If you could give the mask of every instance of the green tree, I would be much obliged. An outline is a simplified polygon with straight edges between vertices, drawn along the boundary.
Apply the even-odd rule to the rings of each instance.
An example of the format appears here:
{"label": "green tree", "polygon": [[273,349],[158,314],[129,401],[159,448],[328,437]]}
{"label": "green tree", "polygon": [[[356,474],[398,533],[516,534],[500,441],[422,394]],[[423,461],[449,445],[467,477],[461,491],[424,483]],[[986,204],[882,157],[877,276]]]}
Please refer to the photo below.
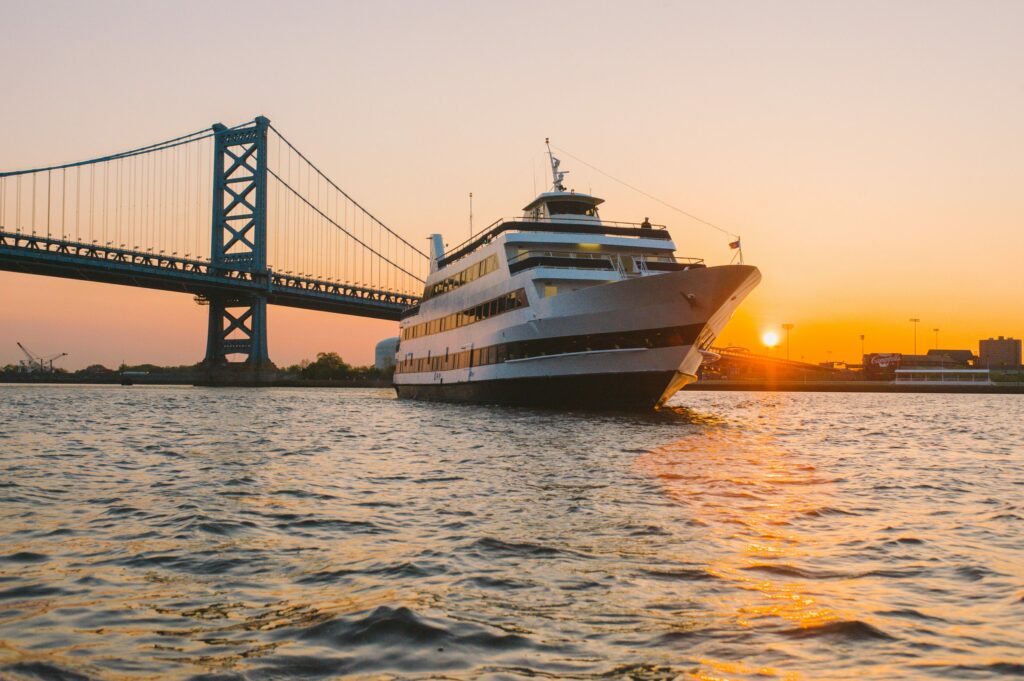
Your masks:
{"label": "green tree", "polygon": [[327,380],[342,380],[350,377],[353,368],[343,361],[341,357],[335,352],[322,352],[317,354],[317,359],[301,369],[301,376],[306,379]]}
{"label": "green tree", "polygon": [[100,374],[111,373],[114,371],[110,369],[101,364],[94,364],[88,366],[84,368],[75,373],[94,374]]}

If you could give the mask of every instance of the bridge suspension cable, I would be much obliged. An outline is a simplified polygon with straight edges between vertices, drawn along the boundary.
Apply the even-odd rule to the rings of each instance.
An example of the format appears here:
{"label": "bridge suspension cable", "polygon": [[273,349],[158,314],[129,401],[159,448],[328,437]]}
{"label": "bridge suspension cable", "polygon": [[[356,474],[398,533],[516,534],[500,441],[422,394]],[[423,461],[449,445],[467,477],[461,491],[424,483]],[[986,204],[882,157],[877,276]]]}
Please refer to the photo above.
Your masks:
{"label": "bridge suspension cable", "polygon": [[39,168],[0,172],[0,178],[53,171],[106,162],[161,150],[193,142],[213,136],[213,131],[207,128],[195,132],[158,143],[118,153],[81,161]]}
{"label": "bridge suspension cable", "polygon": [[[254,123],[250,121],[231,128],[203,129],[160,142],[82,161],[0,173],[0,235],[32,236],[32,248],[58,252],[73,246],[76,253],[92,252],[96,258],[109,258],[114,251],[169,258],[208,266],[211,260],[211,208],[214,198],[214,139]],[[269,182],[264,203],[267,225],[267,265],[272,273],[393,293],[419,296],[428,264],[428,256],[378,219],[327,176],[274,127],[270,126],[265,165]]]}
{"label": "bridge suspension cable", "polygon": [[205,129],[146,146],[82,161],[17,171],[0,172],[0,232],[45,236],[56,249],[62,243],[111,248],[201,261],[209,259],[210,209],[212,179],[212,129]]}
{"label": "bridge suspension cable", "polygon": [[344,281],[358,285],[418,295],[421,291],[428,262],[428,256],[383,223],[342,189],[271,125],[272,138],[267,141],[270,154],[268,169],[268,263],[275,271],[302,276],[315,276],[331,281]]}

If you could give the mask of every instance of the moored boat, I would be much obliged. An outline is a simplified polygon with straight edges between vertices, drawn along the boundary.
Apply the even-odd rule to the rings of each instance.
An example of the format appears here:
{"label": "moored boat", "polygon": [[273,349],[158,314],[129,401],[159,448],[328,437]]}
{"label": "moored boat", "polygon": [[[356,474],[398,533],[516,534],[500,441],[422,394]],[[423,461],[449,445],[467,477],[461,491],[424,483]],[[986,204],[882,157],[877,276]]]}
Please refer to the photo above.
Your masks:
{"label": "moored boat", "polygon": [[441,235],[431,235],[431,269],[420,304],[406,312],[401,321],[394,382],[399,398],[577,408],[649,409],[659,407],[683,386],[695,380],[705,354],[739,304],[761,279],[756,267],[740,264],[707,267],[702,259],[677,257],[675,243],[663,225],[602,221],[598,208],[603,199],[566,189],[558,160],[552,156],[553,188],[530,201],[520,218],[502,219],[446,254]]}

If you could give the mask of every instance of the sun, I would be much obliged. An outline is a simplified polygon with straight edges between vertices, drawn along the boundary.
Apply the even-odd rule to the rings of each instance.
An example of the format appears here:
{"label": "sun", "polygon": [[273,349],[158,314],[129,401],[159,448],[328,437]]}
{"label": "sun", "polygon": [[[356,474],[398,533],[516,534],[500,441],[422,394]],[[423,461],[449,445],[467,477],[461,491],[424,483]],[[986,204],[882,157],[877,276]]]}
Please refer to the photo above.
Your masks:
{"label": "sun", "polygon": [[765,331],[762,336],[762,344],[769,348],[773,348],[778,345],[779,341],[779,337],[777,333],[773,331]]}

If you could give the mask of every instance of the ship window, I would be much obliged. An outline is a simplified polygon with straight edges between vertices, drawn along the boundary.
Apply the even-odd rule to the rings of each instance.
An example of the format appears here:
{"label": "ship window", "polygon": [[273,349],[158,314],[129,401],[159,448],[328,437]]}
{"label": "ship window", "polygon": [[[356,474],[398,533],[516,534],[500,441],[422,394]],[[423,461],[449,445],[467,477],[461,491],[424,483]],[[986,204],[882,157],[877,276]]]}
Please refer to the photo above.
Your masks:
{"label": "ship window", "polygon": [[498,257],[493,254],[481,261],[432,285],[425,287],[423,298],[425,300],[451,291],[478,278],[498,269]]}
{"label": "ship window", "polygon": [[550,297],[555,297],[558,293],[558,287],[554,285],[544,285],[544,298]]}
{"label": "ship window", "polygon": [[482,303],[473,307],[403,329],[400,334],[403,339],[413,339],[454,329],[466,325],[521,307],[529,306],[524,288],[518,290]]}
{"label": "ship window", "polygon": [[597,208],[591,204],[577,201],[551,201],[547,203],[548,210],[550,215],[574,215],[597,216]]}

